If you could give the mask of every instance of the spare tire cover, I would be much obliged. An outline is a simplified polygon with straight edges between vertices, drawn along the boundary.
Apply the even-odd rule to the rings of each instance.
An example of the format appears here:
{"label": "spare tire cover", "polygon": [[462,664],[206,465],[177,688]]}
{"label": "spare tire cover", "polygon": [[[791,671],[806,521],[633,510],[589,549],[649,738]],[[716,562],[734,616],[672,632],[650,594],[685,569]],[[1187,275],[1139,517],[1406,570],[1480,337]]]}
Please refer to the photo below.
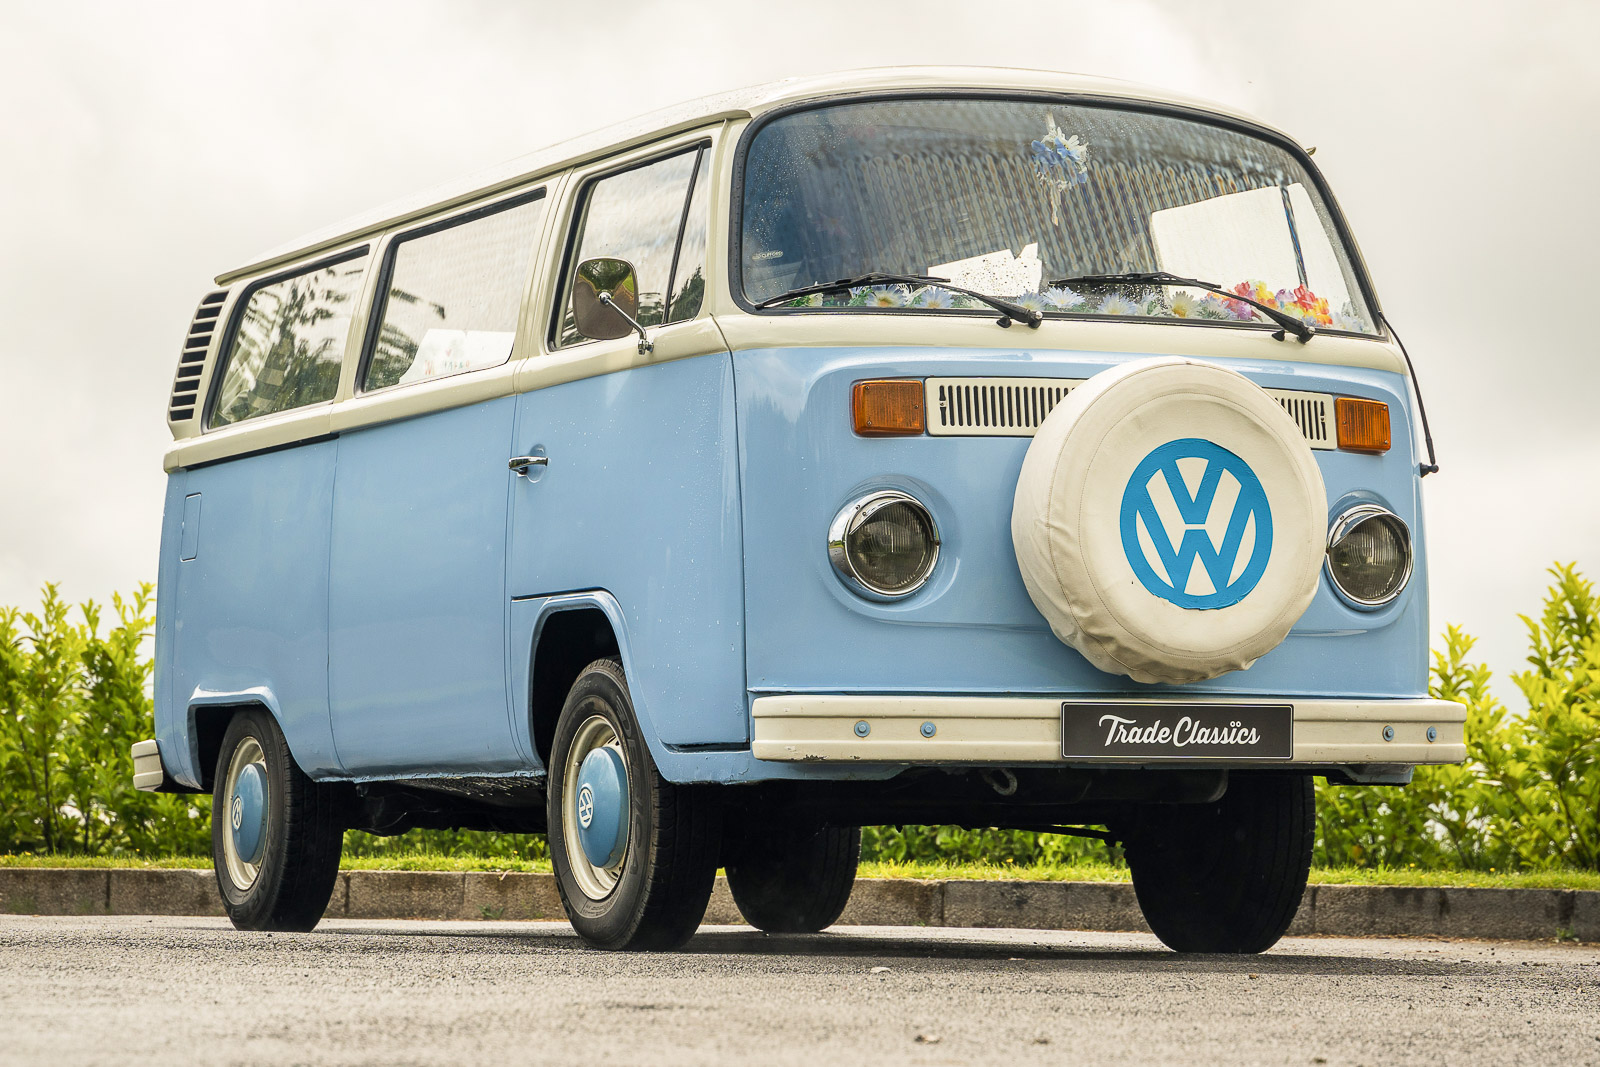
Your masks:
{"label": "spare tire cover", "polygon": [[1102,670],[1150,683],[1191,683],[1246,668],[1281,642],[1314,598],[1323,559],[1327,503],[1320,472],[1300,429],[1279,404],[1246,378],[1222,367],[1178,358],[1151,358],[1103,372],[1074,389],[1043,421],[1025,456],[1014,500],[1012,535],[1019,567],[1030,596],[1057,636]]}

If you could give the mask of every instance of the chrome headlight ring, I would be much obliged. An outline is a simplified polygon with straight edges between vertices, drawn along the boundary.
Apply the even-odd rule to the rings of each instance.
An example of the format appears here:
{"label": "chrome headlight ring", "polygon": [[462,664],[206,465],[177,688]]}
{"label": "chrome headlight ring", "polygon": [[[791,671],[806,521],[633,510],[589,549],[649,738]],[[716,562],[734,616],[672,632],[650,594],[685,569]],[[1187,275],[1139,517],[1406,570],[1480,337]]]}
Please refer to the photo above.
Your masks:
{"label": "chrome headlight ring", "polygon": [[[839,511],[830,525],[828,536],[828,556],[835,570],[853,592],[869,600],[885,602],[899,600],[916,593],[926,585],[937,565],[941,543],[937,526],[927,506],[909,494],[893,490],[877,490],[854,499]],[[862,572],[861,562],[852,550],[851,537],[883,509],[899,504],[911,509],[925,529],[926,547],[923,559],[907,581],[893,588],[877,582]]]}
{"label": "chrome headlight ring", "polygon": [[[1393,602],[1408,586],[1414,564],[1414,552],[1409,528],[1405,521],[1388,509],[1375,504],[1358,504],[1339,514],[1330,525],[1325,552],[1324,569],[1333,590],[1346,604],[1361,610],[1375,610]],[[1360,526],[1373,521],[1384,522],[1395,534],[1403,554],[1403,566],[1398,579],[1386,593],[1376,598],[1364,597],[1345,588],[1341,583],[1333,561],[1333,551]]]}

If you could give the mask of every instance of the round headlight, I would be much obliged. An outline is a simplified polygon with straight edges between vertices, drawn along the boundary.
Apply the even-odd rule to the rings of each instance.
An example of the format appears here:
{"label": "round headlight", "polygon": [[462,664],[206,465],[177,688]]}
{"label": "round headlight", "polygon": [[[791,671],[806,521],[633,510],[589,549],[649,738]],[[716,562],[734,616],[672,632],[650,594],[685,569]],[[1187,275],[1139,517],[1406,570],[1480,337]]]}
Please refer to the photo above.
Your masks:
{"label": "round headlight", "polygon": [[1408,527],[1398,516],[1376,505],[1360,505],[1341,514],[1330,529],[1327,552],[1327,572],[1336,590],[1352,605],[1363,608],[1375,608],[1392,602],[1406,585],[1412,571],[1412,552]]}
{"label": "round headlight", "polygon": [[926,507],[916,499],[902,492],[884,490],[859,498],[840,511],[830,526],[828,548],[832,564],[853,591],[873,599],[895,599],[909,595],[925,585],[939,556],[939,533]]}

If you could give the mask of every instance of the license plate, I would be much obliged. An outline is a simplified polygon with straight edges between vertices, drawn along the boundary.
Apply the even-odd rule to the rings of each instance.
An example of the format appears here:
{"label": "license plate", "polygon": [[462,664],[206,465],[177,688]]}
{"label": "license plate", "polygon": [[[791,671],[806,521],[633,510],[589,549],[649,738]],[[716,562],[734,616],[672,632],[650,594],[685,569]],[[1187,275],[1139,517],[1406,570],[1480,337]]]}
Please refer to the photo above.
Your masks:
{"label": "license plate", "polygon": [[1293,707],[1286,704],[1208,704],[1063,702],[1062,757],[1166,760],[1209,759],[1291,759],[1293,755]]}

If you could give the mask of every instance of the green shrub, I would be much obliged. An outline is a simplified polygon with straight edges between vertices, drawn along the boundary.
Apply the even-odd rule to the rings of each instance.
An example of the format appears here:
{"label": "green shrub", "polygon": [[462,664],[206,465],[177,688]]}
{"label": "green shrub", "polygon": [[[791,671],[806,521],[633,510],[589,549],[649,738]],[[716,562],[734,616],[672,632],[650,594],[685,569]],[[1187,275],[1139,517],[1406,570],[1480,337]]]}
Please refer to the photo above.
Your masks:
{"label": "green shrub", "polygon": [[153,735],[153,711],[149,693],[152,663],[143,648],[152,631],[150,586],[141,586],[131,598],[113,597],[116,622],[101,636],[101,608],[91,600],[80,605],[78,623],[54,585],[48,585],[38,614],[0,608],[0,852],[41,852],[57,854],[175,854],[209,850],[209,798],[139,792],[132,785],[130,746]]}
{"label": "green shrub", "polygon": [[1488,668],[1467,661],[1474,640],[1452,625],[1446,632],[1446,649],[1436,652],[1431,693],[1467,704],[1467,760],[1464,764],[1419,768],[1409,788],[1321,786],[1318,798],[1318,864],[1487,870],[1571,867],[1600,871],[1600,611],[1591,583],[1569,565],[1551,568],[1555,580],[1539,620],[1522,617],[1530,633],[1530,669],[1512,676],[1530,706],[1526,714],[1514,716],[1490,694]]}

